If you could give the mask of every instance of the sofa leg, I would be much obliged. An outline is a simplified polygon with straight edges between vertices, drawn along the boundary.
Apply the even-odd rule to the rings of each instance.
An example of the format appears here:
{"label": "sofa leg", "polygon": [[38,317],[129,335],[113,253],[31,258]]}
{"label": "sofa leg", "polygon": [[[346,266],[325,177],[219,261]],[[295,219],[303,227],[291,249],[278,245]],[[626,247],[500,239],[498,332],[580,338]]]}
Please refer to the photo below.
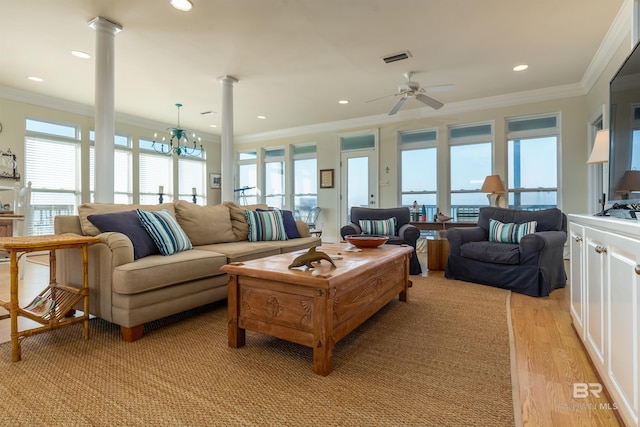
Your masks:
{"label": "sofa leg", "polygon": [[133,342],[143,337],[144,325],[138,325],[133,327],[127,327],[121,326],[121,333],[124,341],[129,342]]}

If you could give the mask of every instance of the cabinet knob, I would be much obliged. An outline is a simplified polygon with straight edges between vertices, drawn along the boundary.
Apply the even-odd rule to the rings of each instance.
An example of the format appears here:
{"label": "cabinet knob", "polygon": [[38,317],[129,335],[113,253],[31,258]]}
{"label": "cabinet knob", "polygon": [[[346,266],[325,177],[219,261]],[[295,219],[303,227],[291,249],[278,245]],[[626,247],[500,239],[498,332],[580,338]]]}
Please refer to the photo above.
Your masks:
{"label": "cabinet knob", "polygon": [[575,241],[576,243],[580,243],[584,240],[580,237],[578,236],[576,238],[575,236]]}
{"label": "cabinet knob", "polygon": [[640,265],[637,264],[635,267],[635,273],[638,275],[640,275]]}
{"label": "cabinet knob", "polygon": [[599,254],[606,253],[607,251],[606,247],[605,247],[601,245],[597,245],[595,248],[595,251]]}

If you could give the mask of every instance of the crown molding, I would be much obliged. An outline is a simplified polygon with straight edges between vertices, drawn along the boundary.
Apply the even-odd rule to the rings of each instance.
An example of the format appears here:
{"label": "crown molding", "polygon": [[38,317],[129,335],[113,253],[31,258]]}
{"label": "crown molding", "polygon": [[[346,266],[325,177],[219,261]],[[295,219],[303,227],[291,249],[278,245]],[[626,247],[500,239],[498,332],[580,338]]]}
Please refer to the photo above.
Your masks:
{"label": "crown molding", "polygon": [[608,31],[583,76],[581,83],[585,89],[586,94],[594,85],[614,56],[619,46],[621,46],[625,38],[631,33],[633,4],[633,0],[625,0],[618,12]]}

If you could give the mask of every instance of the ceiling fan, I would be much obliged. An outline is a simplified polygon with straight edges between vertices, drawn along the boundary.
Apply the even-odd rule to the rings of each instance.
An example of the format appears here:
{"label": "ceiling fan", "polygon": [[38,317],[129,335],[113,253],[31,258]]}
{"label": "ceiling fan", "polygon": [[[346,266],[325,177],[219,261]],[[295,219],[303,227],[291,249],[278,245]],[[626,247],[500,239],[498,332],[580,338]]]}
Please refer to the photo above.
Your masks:
{"label": "ceiling fan", "polygon": [[404,75],[407,80],[408,81],[398,86],[398,92],[394,94],[385,96],[367,101],[366,102],[371,102],[391,96],[400,96],[400,98],[389,112],[388,115],[395,115],[409,97],[413,97],[417,100],[435,109],[440,109],[444,104],[426,95],[425,89],[421,87],[420,83],[412,81],[413,72],[406,72]]}

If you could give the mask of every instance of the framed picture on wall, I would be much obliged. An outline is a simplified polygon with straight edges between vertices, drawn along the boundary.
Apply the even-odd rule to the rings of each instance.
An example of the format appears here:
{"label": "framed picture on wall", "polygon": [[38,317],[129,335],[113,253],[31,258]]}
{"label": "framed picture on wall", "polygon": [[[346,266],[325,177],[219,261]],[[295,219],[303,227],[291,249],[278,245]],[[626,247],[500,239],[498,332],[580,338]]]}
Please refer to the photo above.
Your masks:
{"label": "framed picture on wall", "polygon": [[213,189],[220,189],[221,187],[221,174],[217,173],[211,173],[210,176],[210,188]]}
{"label": "framed picture on wall", "polygon": [[322,169],[324,170],[320,170],[320,188],[334,188],[334,169]]}

